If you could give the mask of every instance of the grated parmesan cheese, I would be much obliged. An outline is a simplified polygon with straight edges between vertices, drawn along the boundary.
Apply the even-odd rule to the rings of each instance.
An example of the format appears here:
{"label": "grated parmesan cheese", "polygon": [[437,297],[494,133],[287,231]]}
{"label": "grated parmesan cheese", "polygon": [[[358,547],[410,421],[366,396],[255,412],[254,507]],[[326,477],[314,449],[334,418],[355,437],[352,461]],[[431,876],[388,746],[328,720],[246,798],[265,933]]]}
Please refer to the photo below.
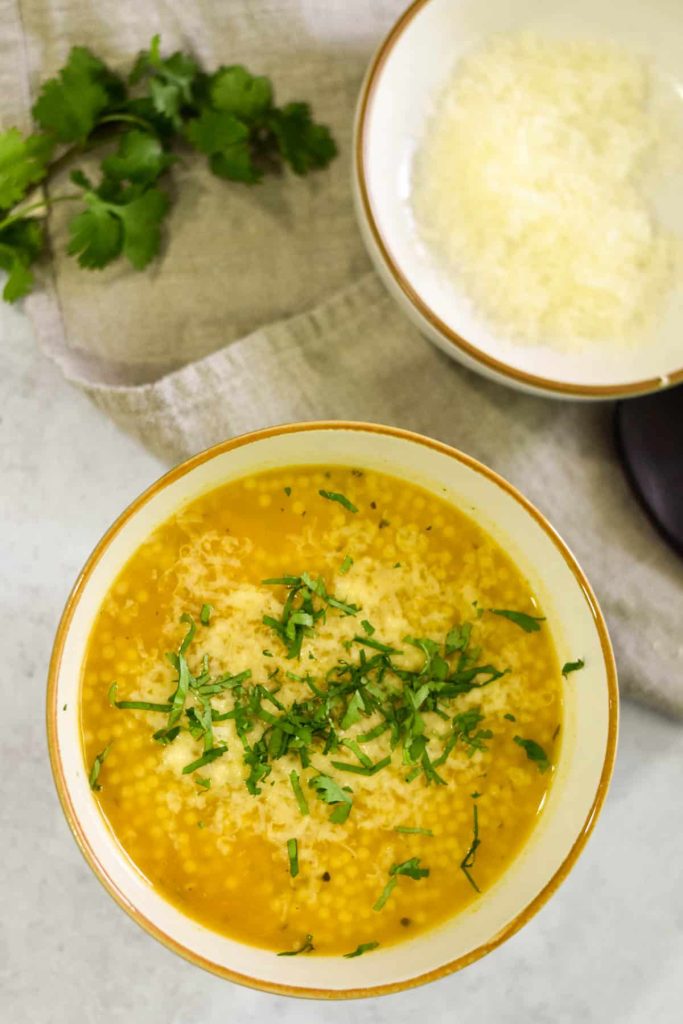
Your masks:
{"label": "grated parmesan cheese", "polygon": [[648,109],[650,82],[645,62],[613,45],[594,42],[544,40],[528,33],[499,37],[462,60],[440,98],[414,165],[413,206],[417,224],[426,243],[458,279],[464,290],[483,315],[515,341],[552,344],[568,350],[594,340],[635,341],[652,322],[674,280],[677,241],[657,228],[644,194],[644,174],[656,157],[659,144],[657,122]]}

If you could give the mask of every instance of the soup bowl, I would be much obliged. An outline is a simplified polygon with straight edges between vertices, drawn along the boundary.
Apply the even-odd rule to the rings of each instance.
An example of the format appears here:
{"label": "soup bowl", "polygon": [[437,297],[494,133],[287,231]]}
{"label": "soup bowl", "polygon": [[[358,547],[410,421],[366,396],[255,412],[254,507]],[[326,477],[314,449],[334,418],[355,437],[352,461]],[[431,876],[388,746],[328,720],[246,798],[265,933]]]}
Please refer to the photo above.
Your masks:
{"label": "soup bowl", "polygon": [[[173,469],[153,485],[123,512],[97,545],[76,582],[58,628],[49,671],[47,717],[50,758],[60,801],[77,843],[93,871],[119,905],[150,934],[192,962],[230,980],[276,993],[323,998],[363,996],[397,991],[456,971],[492,950],[526,923],[567,876],[589,835],[606,795],[615,755],[618,707],[615,665],[605,624],[590,586],[570,551],[540,513],[507,482],[473,459],[437,441],[394,428],[362,423],[324,422],[277,426],[221,443]],[[323,464],[375,469],[429,490],[472,516],[507,552],[524,573],[543,606],[561,663],[581,657],[586,666],[563,683],[565,706],[561,750],[543,811],[526,845],[501,878],[468,908],[438,928],[367,956],[350,959],[327,956],[280,957],[220,935],[184,915],[151,886],[125,854],[99,810],[91,790],[81,742],[79,705],[82,668],[90,633],[103,598],[124,565],[155,528],[190,501],[224,483],[270,468]]]}

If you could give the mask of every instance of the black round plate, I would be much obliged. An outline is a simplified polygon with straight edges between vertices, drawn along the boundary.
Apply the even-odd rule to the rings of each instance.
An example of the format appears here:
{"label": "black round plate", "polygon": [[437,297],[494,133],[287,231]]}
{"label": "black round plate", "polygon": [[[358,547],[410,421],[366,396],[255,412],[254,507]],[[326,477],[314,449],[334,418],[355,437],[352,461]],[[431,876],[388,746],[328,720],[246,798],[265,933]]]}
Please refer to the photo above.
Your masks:
{"label": "black round plate", "polygon": [[670,545],[683,555],[683,385],[662,392],[619,402],[615,414],[615,429],[617,445],[626,473],[637,496],[653,522]]}

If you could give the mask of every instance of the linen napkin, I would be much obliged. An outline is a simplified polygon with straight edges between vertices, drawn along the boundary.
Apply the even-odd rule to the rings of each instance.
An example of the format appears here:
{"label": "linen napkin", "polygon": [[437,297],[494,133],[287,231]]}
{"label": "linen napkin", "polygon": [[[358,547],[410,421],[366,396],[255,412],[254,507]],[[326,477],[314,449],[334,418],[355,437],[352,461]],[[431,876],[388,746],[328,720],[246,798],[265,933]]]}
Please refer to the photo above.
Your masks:
{"label": "linen napkin", "polygon": [[26,128],[41,79],[57,72],[72,45],[87,45],[114,67],[128,68],[135,53],[159,31],[164,51],[189,49],[206,68],[237,62],[273,77],[279,102],[296,99],[312,100],[316,117],[332,126],[341,154],[329,169],[300,180],[286,174],[250,188],[214,179],[198,154],[190,156],[174,168],[174,205],[167,223],[167,242],[162,258],[141,274],[122,263],[90,274],[64,254],[66,212],[57,206],[50,220],[51,265],[44,268],[38,291],[25,302],[43,347],[69,378],[124,429],[171,463],[235,433],[281,422],[322,418],[364,419],[407,427],[442,439],[487,463],[527,494],[570,544],[593,584],[608,621],[617,656],[622,692],[683,718],[683,563],[666,548],[632,497],[615,456],[609,405],[560,402],[522,395],[469,373],[432,347],[402,316],[372,273],[356,227],[350,189],[351,131],[355,100],[370,54],[405,5],[404,0],[185,0],[182,4],[153,0],[0,0],[0,121]]}

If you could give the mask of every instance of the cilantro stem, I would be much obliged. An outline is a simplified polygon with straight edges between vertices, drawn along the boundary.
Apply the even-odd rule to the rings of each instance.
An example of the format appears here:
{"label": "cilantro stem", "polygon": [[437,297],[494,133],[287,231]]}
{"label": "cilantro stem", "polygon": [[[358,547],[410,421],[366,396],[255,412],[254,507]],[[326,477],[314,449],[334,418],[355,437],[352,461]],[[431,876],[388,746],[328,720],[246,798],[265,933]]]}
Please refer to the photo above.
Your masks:
{"label": "cilantro stem", "polygon": [[138,116],[122,112],[110,114],[100,118],[95,127],[94,131],[101,125],[112,123],[124,123],[136,125],[153,134],[154,129],[150,122]]}
{"label": "cilantro stem", "polygon": [[81,194],[66,194],[52,198],[45,198],[23,207],[19,210],[15,207],[15,212],[11,212],[4,220],[0,221],[0,232],[9,226],[14,223],[25,218],[27,214],[42,208],[47,212],[49,208],[57,203],[82,199]]}

